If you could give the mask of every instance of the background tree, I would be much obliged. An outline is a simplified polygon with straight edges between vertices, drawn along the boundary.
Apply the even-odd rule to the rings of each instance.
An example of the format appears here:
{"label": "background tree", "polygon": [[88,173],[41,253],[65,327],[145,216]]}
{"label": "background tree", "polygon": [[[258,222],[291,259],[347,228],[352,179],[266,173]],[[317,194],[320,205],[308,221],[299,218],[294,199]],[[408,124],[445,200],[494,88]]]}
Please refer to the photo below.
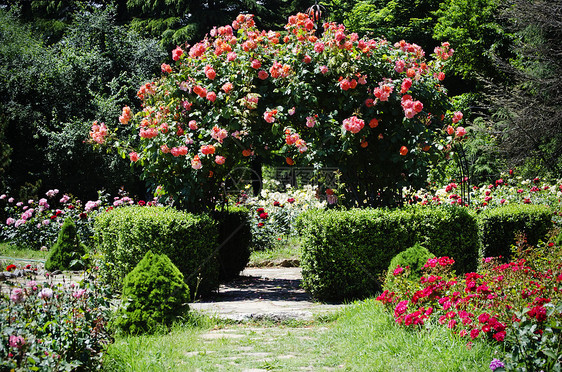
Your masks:
{"label": "background tree", "polygon": [[562,170],[562,94],[562,82],[560,78],[562,71],[562,47],[559,42],[562,37],[562,6],[560,2],[512,0],[503,14],[505,18],[511,21],[512,29],[517,35],[517,58],[511,60],[501,59],[498,62],[512,81],[509,85],[491,84],[489,91],[495,105],[498,109],[496,115],[496,130],[501,134],[500,139],[501,148],[512,166],[525,166],[526,173],[535,175],[543,170],[543,174],[559,177]]}
{"label": "background tree", "polygon": [[104,120],[113,120],[122,102],[139,102],[135,98],[136,89],[130,86],[139,85],[154,74],[164,54],[156,41],[139,37],[136,33],[115,25],[111,7],[105,10],[94,8],[90,10],[84,9],[75,15],[72,23],[61,40],[51,45],[46,45],[42,38],[33,33],[31,25],[21,25],[13,12],[0,11],[0,59],[2,67],[0,74],[0,108],[6,141],[4,146],[11,148],[10,163],[3,176],[5,184],[14,191],[19,188],[24,197],[27,189],[38,189],[59,188],[81,197],[94,197],[97,190],[103,187],[114,190],[124,184],[133,185],[137,183],[129,174],[127,164],[94,152],[83,142],[87,137],[90,124],[94,117]]}

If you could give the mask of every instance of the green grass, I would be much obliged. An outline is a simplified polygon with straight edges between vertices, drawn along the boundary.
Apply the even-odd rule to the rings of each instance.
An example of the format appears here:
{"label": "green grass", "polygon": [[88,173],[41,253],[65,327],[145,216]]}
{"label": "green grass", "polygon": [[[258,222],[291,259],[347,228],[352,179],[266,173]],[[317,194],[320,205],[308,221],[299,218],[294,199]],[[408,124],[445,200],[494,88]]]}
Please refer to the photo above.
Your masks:
{"label": "green grass", "polygon": [[489,364],[494,354],[492,346],[477,341],[469,350],[466,345],[466,340],[461,340],[441,327],[421,332],[414,332],[396,326],[391,318],[375,300],[368,300],[350,306],[335,316],[331,316],[308,323],[299,322],[277,325],[265,323],[242,324],[214,323],[208,320],[197,326],[176,326],[168,333],[156,335],[135,337],[129,336],[117,337],[116,342],[109,346],[104,367],[106,371],[189,371],[193,370],[208,371],[241,371],[247,369],[261,369],[283,371],[330,369],[348,371],[489,371]]}
{"label": "green grass", "polygon": [[13,246],[8,243],[0,243],[0,256],[10,257],[14,258],[23,259],[42,260],[46,260],[47,256],[48,256],[48,252],[34,250],[28,249],[23,249]]}
{"label": "green grass", "polygon": [[300,241],[298,237],[288,237],[290,238],[285,238],[275,244],[274,248],[267,250],[251,252],[250,260],[248,266],[252,266],[257,267],[262,266],[266,266],[270,263],[287,259],[295,260],[295,259],[300,261],[301,255]]}

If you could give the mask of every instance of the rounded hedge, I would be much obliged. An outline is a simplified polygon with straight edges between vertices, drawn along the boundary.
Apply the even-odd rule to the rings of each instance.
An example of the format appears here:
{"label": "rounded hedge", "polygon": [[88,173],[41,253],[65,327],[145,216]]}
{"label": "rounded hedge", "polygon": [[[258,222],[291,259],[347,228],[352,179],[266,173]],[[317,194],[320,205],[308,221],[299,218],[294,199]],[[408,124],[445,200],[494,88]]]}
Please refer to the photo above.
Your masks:
{"label": "rounded hedge", "polygon": [[423,274],[423,268],[428,259],[436,257],[430,251],[418,243],[413,246],[398,254],[391,260],[386,277],[385,286],[393,285],[392,284],[394,277],[393,273],[398,266],[404,269],[409,268],[408,280],[418,282]]}

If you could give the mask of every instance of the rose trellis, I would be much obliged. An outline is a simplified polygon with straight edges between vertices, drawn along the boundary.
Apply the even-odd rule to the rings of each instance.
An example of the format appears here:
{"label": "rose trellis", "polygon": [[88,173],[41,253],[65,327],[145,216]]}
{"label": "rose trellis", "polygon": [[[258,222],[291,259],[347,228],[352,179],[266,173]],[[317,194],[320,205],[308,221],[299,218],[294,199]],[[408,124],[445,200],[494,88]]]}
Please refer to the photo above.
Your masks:
{"label": "rose trellis", "polygon": [[453,51],[446,42],[435,49],[434,60],[427,60],[421,47],[403,41],[392,46],[386,40],[360,38],[354,33],[348,33],[342,25],[325,22],[321,36],[313,18],[301,13],[289,18],[285,32],[263,31],[256,28],[252,15],[239,15],[231,26],[214,28],[204,40],[190,47],[177,47],[172,53],[173,65],[162,64],[162,78],[143,84],[137,92],[142,104],[142,111],[134,113],[126,106],[114,128],[95,122],[90,135],[97,144],[110,143],[125,157],[142,167],[143,176],[155,190],[172,197],[187,208],[199,209],[211,206],[219,200],[221,184],[230,171],[256,158],[274,165],[315,165],[339,167],[346,192],[359,202],[371,203],[386,190],[407,185],[420,185],[425,179],[428,165],[447,156],[452,142],[463,136],[462,113],[454,111],[441,83],[444,78],[442,67]]}

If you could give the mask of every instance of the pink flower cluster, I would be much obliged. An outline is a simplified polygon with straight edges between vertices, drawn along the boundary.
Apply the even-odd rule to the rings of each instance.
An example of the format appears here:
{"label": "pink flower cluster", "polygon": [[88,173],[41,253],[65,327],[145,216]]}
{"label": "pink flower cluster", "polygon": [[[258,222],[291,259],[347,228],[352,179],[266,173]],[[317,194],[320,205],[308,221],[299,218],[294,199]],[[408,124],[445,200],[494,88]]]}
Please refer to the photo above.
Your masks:
{"label": "pink flower cluster", "polygon": [[[520,259],[504,264],[496,264],[495,259],[489,258],[483,261],[486,268],[482,273],[467,273],[462,280],[451,274],[450,268],[455,261],[447,256],[428,260],[424,267],[428,274],[422,277],[418,283],[409,282],[404,276],[406,272],[400,268],[394,271],[395,281],[393,287],[396,291],[386,290],[376,298],[393,313],[396,323],[406,326],[420,326],[433,317],[437,319],[438,324],[445,326],[460,336],[471,339],[482,338],[503,342],[506,335],[506,329],[510,324],[520,321],[515,314],[524,308],[528,308],[527,316],[536,321],[539,334],[548,317],[545,304],[562,297],[562,289],[559,284],[562,280],[562,274],[554,273],[562,271],[561,261],[552,269],[541,272],[529,267],[525,259]],[[408,283],[408,290],[403,289],[395,282]],[[525,289],[518,293],[513,289],[521,286]]]}
{"label": "pink flower cluster", "polygon": [[343,121],[343,127],[345,130],[355,134],[362,130],[365,124],[364,120],[360,119],[356,116],[351,116],[353,117],[348,118]]}
{"label": "pink flower cluster", "polygon": [[96,120],[92,126],[91,130],[89,134],[92,140],[99,144],[103,144],[108,134],[108,130],[107,126],[103,123],[99,124]]}

